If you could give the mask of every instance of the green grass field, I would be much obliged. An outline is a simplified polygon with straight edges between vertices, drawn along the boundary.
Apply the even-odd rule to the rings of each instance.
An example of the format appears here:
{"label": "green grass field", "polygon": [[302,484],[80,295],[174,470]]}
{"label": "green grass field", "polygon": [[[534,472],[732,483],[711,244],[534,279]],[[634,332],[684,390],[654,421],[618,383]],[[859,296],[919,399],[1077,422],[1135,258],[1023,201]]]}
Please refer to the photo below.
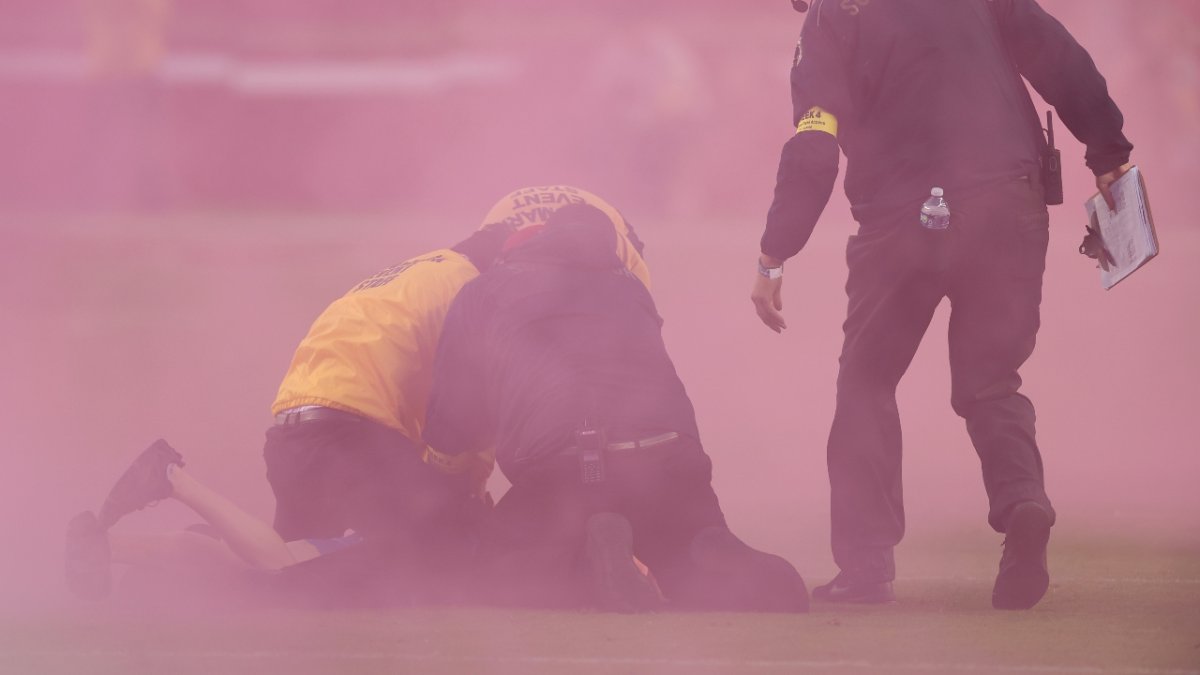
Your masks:
{"label": "green grass field", "polygon": [[[1025,372],[1039,409],[1039,436],[1059,517],[1051,548],[1052,586],[1047,598],[1030,612],[999,613],[988,600],[1001,539],[986,530],[978,467],[958,420],[948,411],[943,342],[933,329],[900,393],[906,421],[906,487],[912,533],[899,549],[898,605],[876,608],[816,606],[810,615],[615,615],[464,609],[351,612],[279,611],[161,615],[62,600],[61,528],[71,514],[96,505],[133,452],[161,434],[183,450],[196,474],[263,519],[272,513],[260,455],[269,402],[296,341],[325,303],[376,269],[451,240],[470,227],[404,230],[395,219],[191,214],[179,218],[30,220],[19,227],[0,274],[10,352],[1,410],[6,414],[0,516],[9,543],[0,576],[0,674],[351,673],[904,673],[1200,673],[1200,547],[1194,430],[1200,315],[1177,309],[1195,306],[1200,238],[1192,229],[1165,233],[1163,257],[1111,294],[1100,292],[1090,266],[1076,259],[1076,230],[1055,229],[1039,351]],[[695,404],[727,517],[748,542],[792,559],[813,585],[830,576],[824,450],[842,313],[843,245],[847,229],[831,222],[789,272],[790,333],[779,339],[758,325],[746,299],[752,256],[729,253],[754,250],[754,234],[713,228],[702,238],[683,227],[644,228],[668,345]],[[128,528],[159,532],[195,520],[166,505],[131,518]]]}
{"label": "green grass field", "polygon": [[403,610],[340,612],[266,610],[225,614],[139,614],[104,605],[6,618],[0,628],[0,673],[159,673],[499,673],[857,673],[1105,673],[1156,674],[1200,672],[1200,557],[1197,553],[1133,543],[1102,548],[1092,541],[1052,544],[1052,587],[1046,599],[1030,612],[998,612],[989,607],[991,550],[941,556],[935,541],[918,546],[925,554],[907,556],[911,574],[897,580],[898,604],[881,607],[816,605],[809,615],[679,614],[627,615],[474,609]]}

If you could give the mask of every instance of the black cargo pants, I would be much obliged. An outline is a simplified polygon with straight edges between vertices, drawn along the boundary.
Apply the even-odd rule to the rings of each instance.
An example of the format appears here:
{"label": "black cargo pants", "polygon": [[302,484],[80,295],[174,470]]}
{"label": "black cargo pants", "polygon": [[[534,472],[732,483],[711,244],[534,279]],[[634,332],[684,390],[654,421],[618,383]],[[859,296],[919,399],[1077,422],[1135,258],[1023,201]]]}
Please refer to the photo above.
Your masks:
{"label": "black cargo pants", "polygon": [[490,604],[564,609],[590,606],[591,601],[582,558],[587,520],[595,513],[612,512],[625,516],[632,526],[634,554],[651,570],[672,609],[714,611],[805,611],[807,598],[800,575],[783,559],[752,549],[730,534],[708,539],[710,545],[698,550],[695,542],[699,533],[727,526],[711,483],[712,463],[696,440],[681,438],[669,444],[607,455],[605,481],[595,484],[582,484],[578,456],[573,454],[544,458],[515,478],[512,487],[500,500],[482,531],[477,579],[477,597]]}
{"label": "black cargo pants", "polygon": [[1022,381],[1017,371],[1032,353],[1040,321],[1039,309],[1048,238],[1048,214],[1036,179],[1008,179],[962,193],[947,192],[952,219],[948,230],[927,230],[918,223],[919,204],[884,219],[862,219],[859,231],[847,242],[848,306],[838,380],[836,410],[828,445],[828,468],[831,485],[831,537],[835,561],[849,581],[883,581],[895,578],[893,548],[902,538],[905,526],[901,476],[901,427],[895,392],[942,298],[950,298],[949,345],[953,410],[963,418],[981,462],[992,528],[1004,532],[1008,511],[1018,502],[1032,500],[1051,508],[1044,489],[1042,460],[1035,439],[1035,414],[1032,402],[1018,391]]}

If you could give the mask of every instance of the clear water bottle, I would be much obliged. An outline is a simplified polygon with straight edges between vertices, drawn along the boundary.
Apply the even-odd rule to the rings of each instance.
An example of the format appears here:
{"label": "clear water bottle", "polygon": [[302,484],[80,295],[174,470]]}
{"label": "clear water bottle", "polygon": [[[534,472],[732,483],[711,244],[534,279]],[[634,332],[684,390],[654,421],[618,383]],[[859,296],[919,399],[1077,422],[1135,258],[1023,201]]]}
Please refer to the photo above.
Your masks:
{"label": "clear water bottle", "polygon": [[943,196],[944,192],[941,187],[932,187],[931,196],[921,205],[920,220],[922,226],[931,230],[944,230],[949,227],[950,217],[950,212],[948,204]]}

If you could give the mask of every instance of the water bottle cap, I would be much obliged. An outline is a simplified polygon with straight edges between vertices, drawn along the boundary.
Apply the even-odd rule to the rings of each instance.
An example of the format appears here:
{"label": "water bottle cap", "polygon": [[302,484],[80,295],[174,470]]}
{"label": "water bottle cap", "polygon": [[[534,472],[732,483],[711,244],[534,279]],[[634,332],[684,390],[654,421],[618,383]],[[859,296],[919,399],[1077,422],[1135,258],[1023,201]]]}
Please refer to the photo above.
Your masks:
{"label": "water bottle cap", "polygon": [[935,197],[942,197],[944,193],[943,189],[940,187],[933,187],[931,190],[931,195]]}

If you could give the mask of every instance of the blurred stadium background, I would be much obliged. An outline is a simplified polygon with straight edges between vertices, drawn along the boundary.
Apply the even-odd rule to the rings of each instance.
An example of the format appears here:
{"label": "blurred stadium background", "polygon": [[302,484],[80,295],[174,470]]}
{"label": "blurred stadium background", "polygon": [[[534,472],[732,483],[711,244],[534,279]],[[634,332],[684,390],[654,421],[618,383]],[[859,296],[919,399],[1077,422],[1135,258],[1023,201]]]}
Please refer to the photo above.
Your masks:
{"label": "blurred stadium background", "polygon": [[[0,167],[0,199],[7,206],[79,209],[182,208],[271,208],[361,212],[394,209],[444,212],[464,203],[464,188],[490,196],[553,170],[559,181],[583,184],[641,216],[705,214],[759,220],[773,175],[773,159],[790,119],[786,75],[801,20],[783,0],[729,3],[721,0],[354,0],[232,0],[216,3],[199,0],[5,0],[0,36],[0,146],[12,160]],[[1200,5],[1190,0],[1139,2],[1044,0],[1092,51],[1127,114],[1140,163],[1155,165],[1154,183],[1164,195],[1196,173],[1200,127]]]}

